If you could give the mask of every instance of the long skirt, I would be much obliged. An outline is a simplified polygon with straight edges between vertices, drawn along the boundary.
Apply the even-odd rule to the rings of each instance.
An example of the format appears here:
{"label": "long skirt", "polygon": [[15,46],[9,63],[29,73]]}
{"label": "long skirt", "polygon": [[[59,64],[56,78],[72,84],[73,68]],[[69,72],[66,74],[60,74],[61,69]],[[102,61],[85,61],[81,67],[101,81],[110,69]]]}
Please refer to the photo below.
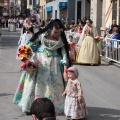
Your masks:
{"label": "long skirt", "polygon": [[79,102],[77,99],[77,98],[69,96],[66,96],[64,109],[65,115],[71,117],[73,119],[81,119],[87,117],[87,113],[88,115],[87,110],[84,98],[81,99],[83,99],[82,102]]}
{"label": "long skirt", "polygon": [[97,46],[97,44],[94,40],[93,37],[89,36],[86,36],[83,40],[83,41],[81,45],[80,52],[78,54],[77,62],[83,64],[99,64],[100,62],[100,55],[99,50]]}
{"label": "long skirt", "polygon": [[23,112],[30,112],[30,109],[32,104],[35,99],[40,98],[49,98],[54,103],[55,107],[56,114],[63,114],[64,110],[64,97],[62,97],[62,94],[64,90],[64,86],[61,69],[61,64],[60,66],[59,62],[61,58],[59,57],[47,56],[43,53],[38,53],[37,55],[38,61],[39,59],[40,64],[38,67],[38,68],[33,74],[29,74],[26,72],[25,71],[23,72],[18,85],[13,101],[13,103],[19,105],[22,109]]}

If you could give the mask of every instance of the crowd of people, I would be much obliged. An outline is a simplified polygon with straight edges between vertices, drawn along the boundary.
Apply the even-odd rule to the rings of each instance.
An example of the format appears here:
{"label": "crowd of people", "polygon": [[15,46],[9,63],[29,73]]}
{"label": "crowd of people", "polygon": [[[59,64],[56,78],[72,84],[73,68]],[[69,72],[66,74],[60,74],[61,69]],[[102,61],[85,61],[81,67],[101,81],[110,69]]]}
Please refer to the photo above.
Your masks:
{"label": "crowd of people", "polygon": [[[94,41],[94,37],[98,36],[97,30],[96,27],[94,27],[91,20],[86,18],[85,20],[87,21],[86,23],[78,19],[78,23],[76,25],[73,19],[72,18],[71,22],[67,21],[66,23],[63,23],[65,30],[65,37],[66,35],[69,51],[69,55],[71,62],[82,64],[87,64],[96,65],[100,64],[99,51],[96,42]],[[23,27],[21,34],[21,36],[18,44],[20,45],[28,43],[28,41],[35,33],[44,28],[52,21],[53,21],[53,19],[49,20],[50,21],[46,23],[44,22],[43,21],[44,25],[42,23],[42,27],[39,23],[38,26],[34,27],[34,25],[30,19],[28,18],[26,19],[25,19]],[[93,38],[93,43],[90,42],[88,48],[87,46],[86,52],[85,54],[84,53],[85,51],[84,52],[84,47],[86,47],[83,43],[87,44],[88,43],[84,40],[83,40],[87,35],[89,40],[89,37]],[[80,48],[83,49],[83,51],[81,52],[80,52]],[[80,61],[84,59],[88,60],[86,61]],[[88,56],[88,58],[85,58],[83,57],[86,56]],[[90,54],[89,56],[87,55],[89,52]],[[92,52],[93,50],[94,48],[94,52]],[[83,53],[84,54],[84,56],[83,55],[81,53]],[[93,46],[94,47],[89,47],[91,46]],[[83,41],[85,42],[82,42]]]}
{"label": "crowd of people", "polygon": [[[67,21],[65,24],[58,19],[50,20],[47,24],[43,22],[43,25],[38,27],[36,31],[34,30],[33,23],[30,18],[26,18],[24,21],[19,42],[18,43],[19,47],[21,46],[28,45],[32,49],[33,53],[29,60],[35,63],[37,67],[31,74],[27,72],[27,70],[22,71],[22,74],[16,91],[14,96],[13,103],[19,105],[22,109],[22,110],[26,115],[33,114],[33,118],[36,118],[40,120],[50,118],[50,120],[55,120],[57,115],[65,114],[68,119],[81,119],[86,118],[88,114],[86,105],[82,90],[81,83],[79,79],[79,73],[77,69],[71,64],[75,62],[81,64],[99,65],[101,63],[100,58],[100,54],[98,46],[94,39],[98,35],[96,27],[94,27],[92,20],[85,18],[84,21],[78,20],[77,25],[72,18],[71,24]],[[116,32],[119,30],[114,28],[113,27],[113,31]],[[105,32],[104,37],[108,36],[107,32]],[[44,108],[40,107],[44,105]],[[46,103],[46,108],[45,106]]]}
{"label": "crowd of people", "polygon": [[[101,46],[103,50],[102,54],[107,56],[108,58],[118,61],[120,60],[120,54],[119,56],[120,52],[119,54],[120,42],[120,29],[119,25],[116,24],[116,20],[113,19],[112,23],[109,27],[105,28],[103,36],[102,46]],[[108,51],[106,53],[106,55],[104,51]],[[111,60],[110,62],[112,62]]]}

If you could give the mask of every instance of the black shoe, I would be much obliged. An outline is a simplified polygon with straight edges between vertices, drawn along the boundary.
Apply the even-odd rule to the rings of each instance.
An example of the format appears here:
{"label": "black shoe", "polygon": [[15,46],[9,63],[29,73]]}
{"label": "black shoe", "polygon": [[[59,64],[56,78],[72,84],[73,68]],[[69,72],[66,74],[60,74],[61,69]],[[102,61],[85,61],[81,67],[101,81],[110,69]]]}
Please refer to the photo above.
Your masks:
{"label": "black shoe", "polygon": [[67,116],[67,120],[71,120],[71,117]]}
{"label": "black shoe", "polygon": [[32,113],[30,112],[26,112],[26,115],[32,115]]}

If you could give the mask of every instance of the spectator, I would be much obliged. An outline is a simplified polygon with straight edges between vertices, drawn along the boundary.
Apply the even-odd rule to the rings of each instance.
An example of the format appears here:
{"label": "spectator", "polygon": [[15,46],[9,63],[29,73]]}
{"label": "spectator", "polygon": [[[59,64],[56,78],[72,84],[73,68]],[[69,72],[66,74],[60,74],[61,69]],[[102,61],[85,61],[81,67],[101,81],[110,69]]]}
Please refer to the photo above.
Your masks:
{"label": "spectator", "polygon": [[87,25],[86,24],[87,17],[84,17],[82,23],[83,26]]}
{"label": "spectator", "polygon": [[78,18],[77,25],[81,26],[83,23],[83,21],[79,19]]}
{"label": "spectator", "polygon": [[114,27],[118,27],[116,28],[120,27],[116,24],[116,20],[114,19],[113,18],[112,23],[109,27],[109,34],[112,34],[113,28]]}
{"label": "spectator", "polygon": [[119,40],[120,40],[120,37],[119,30],[116,26],[115,28],[114,26],[113,31],[110,42],[111,44],[111,48],[115,47],[114,46],[114,41]]}
{"label": "spectator", "polygon": [[116,41],[119,40],[120,40],[120,38],[119,29],[116,27],[113,28],[113,33],[110,40],[109,50],[108,51],[108,56],[112,58],[113,59],[118,60],[118,46],[120,43]]}
{"label": "spectator", "polygon": [[18,45],[22,45],[25,44],[23,45],[27,44],[27,43],[34,34],[33,25],[32,27],[31,19],[30,18],[26,18],[25,22],[23,26],[23,28],[21,32],[20,41],[19,39]]}
{"label": "spectator", "polygon": [[103,35],[103,38],[110,37],[109,30],[108,28],[105,28]]}
{"label": "spectator", "polygon": [[75,32],[75,29],[73,24],[70,24],[70,32]]}
{"label": "spectator", "polygon": [[73,19],[71,19],[71,25],[74,25],[75,24],[75,20]]}
{"label": "spectator", "polygon": [[55,110],[54,103],[53,105],[52,101],[47,98],[39,98],[35,100],[32,104],[31,108],[31,112],[33,119],[34,120],[56,120]]}

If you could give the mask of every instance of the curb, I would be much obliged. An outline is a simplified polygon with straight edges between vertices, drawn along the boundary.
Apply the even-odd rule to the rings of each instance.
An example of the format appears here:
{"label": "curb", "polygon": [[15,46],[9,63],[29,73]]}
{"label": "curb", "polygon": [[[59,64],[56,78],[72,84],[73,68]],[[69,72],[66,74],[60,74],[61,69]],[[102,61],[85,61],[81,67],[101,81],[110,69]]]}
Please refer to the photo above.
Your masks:
{"label": "curb", "polygon": [[120,68],[120,64],[113,61],[110,61],[110,60],[106,58],[101,56],[101,61],[104,61],[106,65],[115,65],[115,66]]}

